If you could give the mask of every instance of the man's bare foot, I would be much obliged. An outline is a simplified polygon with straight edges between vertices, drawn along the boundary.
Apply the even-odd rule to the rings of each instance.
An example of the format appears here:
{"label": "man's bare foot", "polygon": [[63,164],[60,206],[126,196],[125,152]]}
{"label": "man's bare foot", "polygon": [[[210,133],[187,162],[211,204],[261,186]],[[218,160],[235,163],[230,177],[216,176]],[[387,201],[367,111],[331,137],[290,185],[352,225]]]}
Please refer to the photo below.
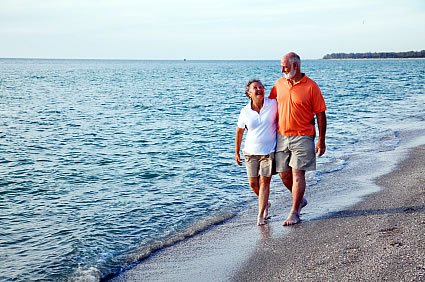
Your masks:
{"label": "man's bare foot", "polygon": [[263,213],[263,217],[265,221],[266,220],[270,219],[270,216],[268,214],[269,208],[271,207],[271,203],[269,201]]}
{"label": "man's bare foot", "polygon": [[261,216],[258,216],[257,221],[257,225],[259,226],[267,224],[266,223],[265,219]]}
{"label": "man's bare foot", "polygon": [[284,226],[288,226],[300,223],[301,220],[300,219],[299,215],[295,213],[290,213],[288,216],[288,217],[283,223]]}
{"label": "man's bare foot", "polygon": [[301,214],[302,207],[303,209],[308,203],[307,199],[303,197],[302,201],[298,210],[298,214]]}

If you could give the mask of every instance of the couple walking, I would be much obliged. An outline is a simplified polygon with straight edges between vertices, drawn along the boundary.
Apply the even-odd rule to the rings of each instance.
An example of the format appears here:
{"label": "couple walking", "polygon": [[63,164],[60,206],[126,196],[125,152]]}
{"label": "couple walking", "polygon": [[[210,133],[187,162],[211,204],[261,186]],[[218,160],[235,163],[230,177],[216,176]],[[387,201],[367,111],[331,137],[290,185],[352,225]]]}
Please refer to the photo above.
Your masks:
{"label": "couple walking", "polygon": [[[242,164],[240,153],[242,139],[245,129],[247,133],[243,152],[250,186],[258,197],[259,207],[257,221],[257,225],[265,225],[268,218],[270,182],[274,169],[279,175],[284,185],[292,194],[292,207],[283,225],[292,225],[300,222],[300,211],[307,203],[304,194],[306,188],[305,171],[316,169],[316,152],[318,156],[324,155],[326,148],[325,141],[326,127],[325,102],[320,89],[316,83],[301,71],[301,61],[298,55],[292,52],[285,55],[281,60],[281,66],[284,77],[277,80],[270,93],[269,98],[265,98],[263,84],[258,80],[251,80],[246,84],[245,94],[251,101],[241,110],[238,120],[235,139],[235,159],[238,165]],[[314,141],[316,136],[314,115],[316,116],[318,127],[318,141],[315,146]]]}

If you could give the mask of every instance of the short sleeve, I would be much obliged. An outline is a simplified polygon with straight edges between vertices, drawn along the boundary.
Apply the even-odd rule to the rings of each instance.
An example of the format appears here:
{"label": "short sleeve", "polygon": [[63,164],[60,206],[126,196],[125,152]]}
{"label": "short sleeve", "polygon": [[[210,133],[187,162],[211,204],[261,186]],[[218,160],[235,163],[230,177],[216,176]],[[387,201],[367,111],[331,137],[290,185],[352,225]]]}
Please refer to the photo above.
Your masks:
{"label": "short sleeve", "polygon": [[316,114],[322,112],[323,112],[326,110],[326,106],[325,101],[321,92],[320,88],[316,84],[314,88],[313,89],[313,112]]}
{"label": "short sleeve", "polygon": [[239,128],[245,128],[246,124],[244,120],[244,115],[243,108],[240,112],[237,124],[238,129]]}
{"label": "short sleeve", "polygon": [[277,97],[276,86],[274,85],[270,92],[269,99],[276,99]]}

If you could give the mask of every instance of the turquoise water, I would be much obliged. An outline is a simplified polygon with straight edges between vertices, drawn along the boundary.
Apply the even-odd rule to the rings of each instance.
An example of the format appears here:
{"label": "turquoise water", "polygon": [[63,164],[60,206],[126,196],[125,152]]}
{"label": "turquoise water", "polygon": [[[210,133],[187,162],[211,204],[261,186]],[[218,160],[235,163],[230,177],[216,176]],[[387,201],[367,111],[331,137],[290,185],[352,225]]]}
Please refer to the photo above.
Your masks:
{"label": "turquoise water", "polygon": [[[127,269],[153,252],[230,218],[256,202],[247,184],[244,169],[233,164],[234,134],[239,109],[248,102],[243,92],[246,81],[251,78],[261,78],[268,92],[280,73],[279,61],[129,61],[0,59],[0,261],[0,280],[28,281],[33,280],[55,281],[84,279],[88,272],[103,280]],[[326,184],[325,177],[343,170],[357,158],[378,151],[391,151],[397,148],[401,132],[425,127],[425,60],[349,60],[337,61],[316,60],[303,62],[303,70],[320,85],[328,107],[327,153],[319,160],[317,172],[308,174],[308,186],[326,187],[326,193],[339,190]]]}

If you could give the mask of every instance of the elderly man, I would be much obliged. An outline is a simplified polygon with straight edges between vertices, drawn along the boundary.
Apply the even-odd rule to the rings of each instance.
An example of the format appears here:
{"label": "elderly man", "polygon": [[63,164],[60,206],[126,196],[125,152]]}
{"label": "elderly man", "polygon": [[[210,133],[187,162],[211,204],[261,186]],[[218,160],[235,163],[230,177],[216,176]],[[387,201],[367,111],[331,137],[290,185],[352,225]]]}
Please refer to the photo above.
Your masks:
{"label": "elderly man", "polygon": [[[325,141],[326,127],[325,102],[320,89],[316,83],[301,71],[301,62],[300,58],[297,54],[290,52],[281,59],[282,72],[285,76],[278,79],[272,89],[269,98],[276,98],[278,105],[278,127],[277,146],[275,155],[276,165],[276,170],[279,174],[284,184],[292,193],[292,206],[288,216],[282,225],[292,225],[300,222],[300,211],[307,203],[304,194],[306,188],[305,171],[316,169],[316,153],[320,156],[324,154],[326,149]],[[316,115],[319,133],[317,145],[313,145],[316,134],[314,116]]]}

